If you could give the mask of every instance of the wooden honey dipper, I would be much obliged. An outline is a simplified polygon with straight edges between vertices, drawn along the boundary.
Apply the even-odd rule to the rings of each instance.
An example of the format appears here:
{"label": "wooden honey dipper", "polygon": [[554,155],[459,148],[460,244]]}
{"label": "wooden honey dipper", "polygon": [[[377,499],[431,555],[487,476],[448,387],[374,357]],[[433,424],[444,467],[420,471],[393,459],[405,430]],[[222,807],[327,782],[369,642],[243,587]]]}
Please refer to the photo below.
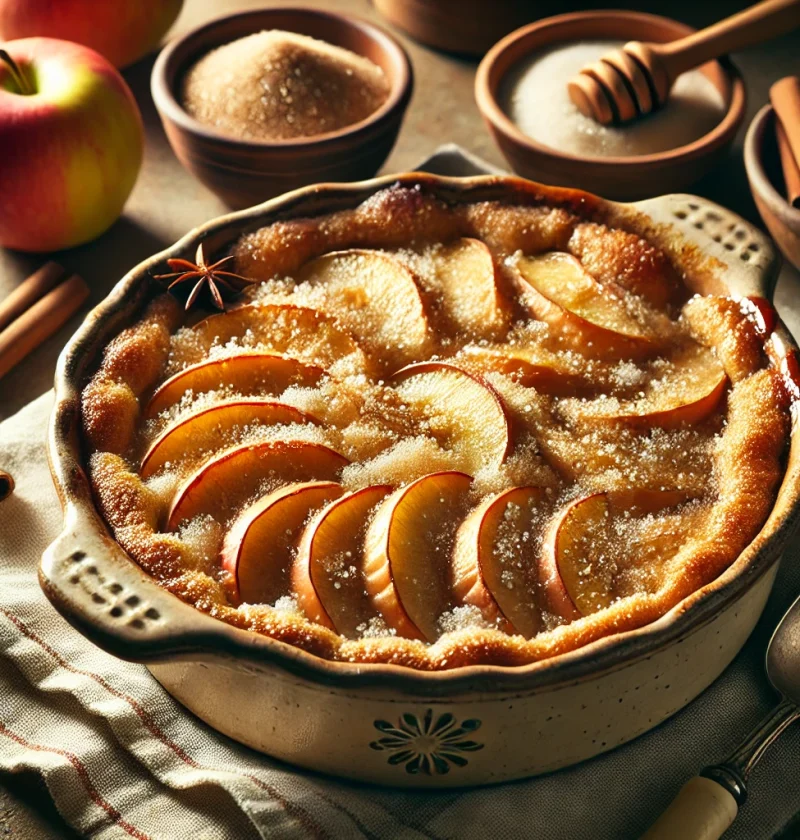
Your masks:
{"label": "wooden honey dipper", "polygon": [[766,0],[698,32],[665,44],[632,41],[585,67],[568,84],[569,97],[582,113],[602,124],[623,123],[663,106],[677,77],[683,73],[719,56],[769,39],[800,26],[800,0]]}

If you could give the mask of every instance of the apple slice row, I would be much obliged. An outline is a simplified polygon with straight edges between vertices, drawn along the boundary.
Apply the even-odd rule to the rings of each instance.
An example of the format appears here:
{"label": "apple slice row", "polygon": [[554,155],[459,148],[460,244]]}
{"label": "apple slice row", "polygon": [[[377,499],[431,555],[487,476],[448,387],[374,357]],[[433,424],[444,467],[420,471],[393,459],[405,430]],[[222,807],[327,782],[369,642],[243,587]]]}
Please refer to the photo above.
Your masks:
{"label": "apple slice row", "polygon": [[677,506],[689,498],[680,491],[633,491],[591,494],[569,501],[554,516],[546,489],[516,486],[487,498],[467,514],[471,477],[461,472],[449,471],[430,474],[393,491],[388,485],[374,485],[347,494],[337,481],[290,482],[252,502],[239,513],[225,535],[220,558],[228,577],[228,588],[233,603],[273,603],[291,593],[304,616],[349,638],[358,638],[373,618],[380,618],[391,631],[406,638],[435,642],[442,633],[440,618],[452,608],[467,605],[478,609],[486,625],[529,638],[544,629],[543,610],[566,622],[605,608],[613,601],[616,560],[610,535],[614,518],[640,517]]}

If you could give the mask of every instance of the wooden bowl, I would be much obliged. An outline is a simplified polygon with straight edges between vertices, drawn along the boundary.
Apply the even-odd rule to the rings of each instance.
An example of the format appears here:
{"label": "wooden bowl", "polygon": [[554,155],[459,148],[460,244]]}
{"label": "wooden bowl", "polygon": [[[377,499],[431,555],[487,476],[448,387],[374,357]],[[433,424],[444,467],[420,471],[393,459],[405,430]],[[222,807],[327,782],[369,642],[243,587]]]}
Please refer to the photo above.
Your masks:
{"label": "wooden bowl", "polygon": [[754,117],[747,132],[744,149],[744,160],[751,191],[762,220],[785,257],[794,267],[800,270],[800,210],[791,206],[776,185],[783,184],[775,136],[775,115],[772,106],[766,105]]}
{"label": "wooden bowl", "polygon": [[560,4],[554,0],[544,4],[537,2],[536,7],[537,14],[533,14],[529,0],[496,0],[492,4],[482,0],[373,0],[373,5],[388,21],[421,43],[446,52],[481,57],[496,41],[533,18],[558,10]]}
{"label": "wooden bowl", "polygon": [[[182,164],[232,208],[246,207],[290,190],[316,182],[361,180],[373,176],[385,161],[395,142],[413,87],[413,72],[407,55],[398,42],[381,28],[354,17],[304,8],[270,8],[233,14],[207,23],[169,44],[157,58],[151,78],[152,95],[171,146]],[[363,55],[382,68],[390,82],[390,93],[384,104],[366,119],[341,129],[307,138],[268,142],[236,139],[194,119],[181,106],[177,92],[183,73],[203,54],[219,46],[265,29],[280,29],[311,36]]]}
{"label": "wooden bowl", "polygon": [[726,155],[745,114],[746,98],[744,83],[737,69],[727,59],[709,63],[701,69],[722,94],[728,108],[722,120],[711,131],[692,143],[659,153],[621,157],[585,157],[564,152],[538,142],[522,132],[504,112],[497,96],[507,72],[522,59],[534,52],[561,43],[605,39],[667,42],[691,33],[691,27],[665,17],[629,11],[599,11],[567,14],[548,18],[515,31],[495,45],[484,58],[477,71],[475,93],[478,106],[493,137],[513,169],[525,177],[560,186],[576,187],[619,200],[635,200],[685,189],[705,174]]}

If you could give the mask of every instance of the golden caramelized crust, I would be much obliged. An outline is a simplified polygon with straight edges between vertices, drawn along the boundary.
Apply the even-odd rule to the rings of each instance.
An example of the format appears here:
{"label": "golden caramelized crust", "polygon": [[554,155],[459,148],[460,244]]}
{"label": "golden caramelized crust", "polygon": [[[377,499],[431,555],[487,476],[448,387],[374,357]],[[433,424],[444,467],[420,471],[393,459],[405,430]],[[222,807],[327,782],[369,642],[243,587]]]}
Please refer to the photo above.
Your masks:
{"label": "golden caramelized crust", "polygon": [[89,472],[99,508],[120,546],[167,590],[218,619],[330,659],[438,670],[474,664],[519,665],[547,658],[653,621],[722,573],[753,540],[769,515],[781,477],[790,421],[786,391],[763,351],[764,337],[741,303],[726,297],[690,297],[679,270],[653,243],[602,218],[598,207],[554,195],[553,201],[447,203],[418,188],[396,186],[376,193],[356,208],[325,216],[275,223],[243,236],[233,248],[236,272],[255,279],[227,314],[188,320],[172,295],[157,296],[138,321],[110,342],[81,399]]}

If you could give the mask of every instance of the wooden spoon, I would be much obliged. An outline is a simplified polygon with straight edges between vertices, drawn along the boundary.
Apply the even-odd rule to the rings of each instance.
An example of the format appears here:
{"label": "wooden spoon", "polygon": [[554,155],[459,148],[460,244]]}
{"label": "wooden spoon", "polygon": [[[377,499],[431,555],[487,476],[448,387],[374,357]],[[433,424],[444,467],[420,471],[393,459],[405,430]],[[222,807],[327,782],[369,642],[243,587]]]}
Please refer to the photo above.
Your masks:
{"label": "wooden spoon", "polygon": [[583,68],[568,84],[570,98],[582,113],[603,124],[621,123],[646,114],[664,105],[672,86],[679,75],[725,53],[761,42],[800,26],[800,0],[766,0],[696,33],[666,44],[631,41],[621,49],[610,52],[597,61]]}

